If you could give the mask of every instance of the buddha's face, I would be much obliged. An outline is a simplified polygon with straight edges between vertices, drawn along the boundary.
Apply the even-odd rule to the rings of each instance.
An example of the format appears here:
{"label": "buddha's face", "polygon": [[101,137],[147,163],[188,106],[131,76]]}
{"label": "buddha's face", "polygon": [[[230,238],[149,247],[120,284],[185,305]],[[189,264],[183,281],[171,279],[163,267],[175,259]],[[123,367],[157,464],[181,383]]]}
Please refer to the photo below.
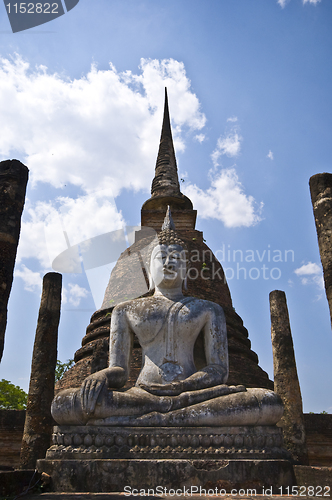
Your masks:
{"label": "buddha's face", "polygon": [[151,262],[150,271],[155,285],[170,288],[180,287],[185,278],[186,272],[186,266],[185,253],[182,247],[178,245],[157,245],[154,249],[151,256]]}

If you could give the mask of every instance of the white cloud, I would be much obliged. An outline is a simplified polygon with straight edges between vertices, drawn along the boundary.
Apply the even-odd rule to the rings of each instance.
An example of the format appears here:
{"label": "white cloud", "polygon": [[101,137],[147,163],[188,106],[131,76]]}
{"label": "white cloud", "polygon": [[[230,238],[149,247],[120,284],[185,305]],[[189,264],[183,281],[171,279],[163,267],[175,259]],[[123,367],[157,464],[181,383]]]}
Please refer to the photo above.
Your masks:
{"label": "white cloud", "polygon": [[68,303],[68,290],[63,286],[62,286],[61,303],[63,305]]}
{"label": "white cloud", "polygon": [[294,271],[298,276],[304,275],[321,274],[322,271],[320,266],[315,263],[309,262],[308,263],[303,265],[299,268]]}
{"label": "white cloud", "polygon": [[[0,102],[3,127],[0,136],[0,159],[18,155],[30,170],[30,189],[40,184],[44,187],[63,188],[66,184],[68,192],[80,192],[79,196],[59,196],[50,201],[26,201],[17,256],[18,269],[15,275],[23,279],[25,288],[30,291],[40,289],[41,275],[32,271],[24,265],[24,259],[36,257],[43,273],[51,269],[51,261],[67,248],[90,238],[121,228],[124,224],[122,214],[117,211],[114,199],[123,189],[147,191],[150,185],[157,153],[163,111],[164,87],[167,86],[173,129],[174,142],[177,153],[184,150],[188,128],[201,142],[205,137],[201,132],[206,120],[197,97],[190,89],[190,81],[187,77],[184,64],[173,59],[157,60],[142,59],[139,71],[118,72],[111,64],[107,70],[99,70],[94,65],[85,76],[72,80],[62,75],[50,73],[45,66],[30,68],[27,62],[18,56],[10,60],[0,58]],[[83,297],[84,291],[73,284],[67,290],[63,288],[64,301],[76,305]]]}
{"label": "white cloud", "polygon": [[123,227],[124,221],[121,213],[117,209],[109,190],[103,190],[73,199],[68,197],[59,197],[49,202],[38,202],[33,205],[28,202],[24,214],[17,256],[18,264],[22,259],[34,257],[38,259],[42,267],[50,269],[53,259],[70,246],[77,244],[89,238]]}
{"label": "white cloud", "polygon": [[239,119],[235,116],[231,117],[230,116],[227,120],[227,122],[237,122],[238,120]]}
{"label": "white cloud", "polygon": [[[320,2],[322,1],[320,0],[302,0],[304,6],[307,3],[311,4],[316,5]],[[277,0],[277,3],[283,8],[291,1],[289,0]]]}
{"label": "white cloud", "polygon": [[205,135],[203,134],[198,134],[193,138],[196,140],[200,143],[202,143],[205,139]]}
{"label": "white cloud", "polygon": [[272,160],[274,159],[274,156],[272,151],[270,149],[269,152],[267,156],[267,158],[268,158]]}
{"label": "white cloud", "polygon": [[[33,271],[23,264],[22,263],[21,269],[15,269],[15,277],[18,277],[22,279],[24,283],[24,289],[27,291],[41,294],[42,284],[42,277],[40,272],[35,272]],[[77,284],[69,283],[67,288],[64,286],[62,286],[62,304],[69,303],[75,307],[79,306],[82,299],[87,297],[89,293],[85,288],[80,286]]]}
{"label": "white cloud", "polygon": [[13,152],[21,152],[22,161],[30,168],[30,182],[32,186],[39,182],[46,182],[57,188],[70,184],[81,187],[85,193],[111,186],[115,198],[122,189],[146,190],[150,183],[156,156],[162,119],[164,87],[167,86],[173,125],[175,147],[178,152],[185,149],[183,130],[186,126],[193,131],[200,131],[204,126],[206,119],[200,111],[200,105],[196,95],[190,91],[190,82],[186,75],[183,63],[170,59],[160,61],[142,59],[139,72],[135,74],[130,71],[119,72],[111,65],[109,69],[99,70],[93,65],[88,74],[73,80],[57,74],[52,74],[43,65],[32,70],[18,55],[14,60],[0,59],[0,102],[2,122],[0,141],[0,157],[5,158],[11,157]]}
{"label": "white cloud", "polygon": [[299,268],[294,271],[297,276],[301,277],[301,283],[304,285],[308,285],[313,284],[317,285],[320,290],[324,290],[324,281],[322,272],[322,268],[316,263],[309,262],[303,265]]}
{"label": "white cloud", "polygon": [[245,194],[234,167],[228,169],[223,169],[218,172],[211,173],[211,187],[204,191],[194,184],[183,185],[183,191],[193,202],[195,207],[198,211],[200,217],[205,218],[214,218],[223,222],[226,227],[253,226],[261,220],[260,212],[263,206],[262,202],[259,207],[253,197]]}
{"label": "white cloud", "polygon": [[234,130],[223,137],[218,138],[216,149],[212,152],[211,157],[215,168],[219,166],[219,161],[220,156],[225,155],[229,157],[234,157],[238,156],[240,152],[241,144],[242,137]]}
{"label": "white cloud", "polygon": [[277,3],[283,8],[285,7],[287,3],[289,3],[290,0],[278,0]]}
{"label": "white cloud", "polygon": [[79,306],[82,299],[87,297],[89,293],[85,288],[81,287],[77,284],[69,283],[69,295],[70,295],[69,299],[69,303],[70,303],[75,307]]}
{"label": "white cloud", "polygon": [[21,278],[24,282],[24,289],[31,292],[39,292],[41,291],[42,283],[42,277],[40,273],[32,271],[23,264],[20,269],[15,269],[14,273],[15,277],[17,277]]}

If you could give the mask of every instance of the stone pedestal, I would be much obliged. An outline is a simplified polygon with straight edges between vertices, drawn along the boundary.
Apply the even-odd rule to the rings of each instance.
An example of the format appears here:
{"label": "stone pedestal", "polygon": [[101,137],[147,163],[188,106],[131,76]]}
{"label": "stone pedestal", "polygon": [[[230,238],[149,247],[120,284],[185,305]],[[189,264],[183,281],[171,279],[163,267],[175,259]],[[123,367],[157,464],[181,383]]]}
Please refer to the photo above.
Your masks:
{"label": "stone pedestal", "polygon": [[147,496],[148,489],[150,495],[160,494],[170,489],[181,490],[184,496],[184,488],[194,493],[205,493],[201,489],[218,491],[221,495],[234,489],[255,489],[257,494],[261,494],[264,489],[272,487],[274,492],[278,493],[277,488],[295,485],[292,466],[288,460],[235,460],[230,459],[206,460],[197,457],[197,459],[159,459],[155,460],[139,459],[55,460],[38,460],[37,465],[38,471],[47,473],[52,477],[51,486],[54,492],[93,492],[97,493],[114,492],[129,492],[145,490]]}
{"label": "stone pedestal", "polygon": [[47,452],[46,459],[37,461],[38,472],[44,472],[52,476],[52,491],[75,492],[117,492],[126,491],[125,487],[133,489],[164,488],[179,488],[195,486],[210,489],[255,488],[261,493],[263,487],[291,486],[293,482],[293,474],[288,454],[282,447],[282,430],[274,426],[210,427],[200,428],[189,427],[173,428],[70,426],[59,426],[54,428],[53,445]]}

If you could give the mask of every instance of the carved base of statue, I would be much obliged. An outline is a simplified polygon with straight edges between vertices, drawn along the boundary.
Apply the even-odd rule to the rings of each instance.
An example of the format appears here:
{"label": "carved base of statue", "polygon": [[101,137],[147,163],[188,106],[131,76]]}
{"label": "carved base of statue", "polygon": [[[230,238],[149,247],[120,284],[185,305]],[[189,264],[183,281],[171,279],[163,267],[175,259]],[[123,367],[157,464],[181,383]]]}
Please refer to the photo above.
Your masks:
{"label": "carved base of statue", "polygon": [[123,427],[73,426],[55,426],[53,436],[53,444],[47,452],[46,458],[51,460],[58,459],[68,459],[72,460],[83,459],[113,459],[117,458],[154,459],[170,458],[175,459],[198,459],[286,459],[290,456],[282,447],[283,440],[281,428],[274,426],[240,426],[206,427]]}
{"label": "carved base of statue", "polygon": [[222,495],[236,488],[254,488],[259,495],[267,485],[277,494],[280,487],[292,486],[295,482],[288,452],[282,448],[282,429],[274,426],[174,427],[136,427],[84,425],[86,426],[55,426],[53,437],[53,444],[47,453],[45,460],[38,460],[37,467],[39,472],[45,472],[52,477],[52,492],[128,492],[152,489],[159,494],[171,489],[182,490],[186,487],[192,493],[199,493],[199,489],[217,491]]}
{"label": "carved base of statue", "polygon": [[[234,488],[255,488],[259,494],[266,485],[278,494],[278,488],[295,485],[289,453],[283,447],[282,429],[274,425],[282,413],[282,406],[277,395],[264,389],[246,389],[242,386],[230,387],[224,385],[223,390],[232,393],[221,395],[222,390],[214,387],[215,394],[220,394],[205,402],[190,405],[191,399],[182,395],[188,405],[179,409],[163,413],[155,411],[144,414],[144,404],[141,409],[142,415],[120,415],[104,418],[92,418],[84,425],[59,425],[54,427],[53,444],[47,452],[46,459],[37,461],[38,472],[45,472],[51,476],[53,491],[72,492],[126,492],[128,487],[137,490],[153,488],[181,489],[193,485],[204,488],[230,492]],[[63,397],[67,404],[64,413],[66,420],[81,418],[79,391],[74,390],[60,394],[57,405]],[[101,403],[94,412],[94,417],[103,416],[105,409]],[[142,389],[132,388],[130,399],[141,394]],[[104,396],[100,401],[108,401]],[[208,392],[202,391],[206,397]]]}

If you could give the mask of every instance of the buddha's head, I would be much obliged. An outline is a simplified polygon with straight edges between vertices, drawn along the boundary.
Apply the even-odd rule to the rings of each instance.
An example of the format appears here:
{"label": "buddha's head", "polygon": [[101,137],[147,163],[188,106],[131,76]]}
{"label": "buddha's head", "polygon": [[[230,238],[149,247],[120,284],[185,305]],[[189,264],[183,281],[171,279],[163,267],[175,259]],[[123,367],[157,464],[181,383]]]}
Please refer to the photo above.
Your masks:
{"label": "buddha's head", "polygon": [[152,251],[150,263],[151,287],[155,286],[165,288],[182,288],[182,284],[186,279],[186,257],[185,244],[179,237],[175,230],[174,223],[172,219],[169,207],[168,207],[164,223],[162,227],[162,231],[158,234],[158,242],[154,247]]}

